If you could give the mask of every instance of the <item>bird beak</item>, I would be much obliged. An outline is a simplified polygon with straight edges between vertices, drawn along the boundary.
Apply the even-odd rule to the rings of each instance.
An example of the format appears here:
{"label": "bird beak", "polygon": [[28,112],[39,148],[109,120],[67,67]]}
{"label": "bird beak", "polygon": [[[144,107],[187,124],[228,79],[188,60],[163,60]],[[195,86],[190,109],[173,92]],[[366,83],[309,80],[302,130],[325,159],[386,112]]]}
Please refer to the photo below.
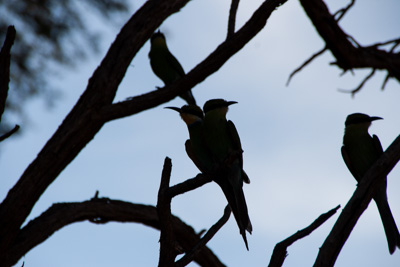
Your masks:
{"label": "bird beak", "polygon": [[176,111],[180,113],[181,111],[181,109],[176,107],[165,107],[165,109],[170,109]]}
{"label": "bird beak", "polygon": [[372,122],[372,121],[384,119],[380,117],[372,116],[374,117],[370,117],[370,121]]}
{"label": "bird beak", "polygon": [[227,101],[227,106],[231,106],[230,105],[238,103],[239,102],[233,101]]}

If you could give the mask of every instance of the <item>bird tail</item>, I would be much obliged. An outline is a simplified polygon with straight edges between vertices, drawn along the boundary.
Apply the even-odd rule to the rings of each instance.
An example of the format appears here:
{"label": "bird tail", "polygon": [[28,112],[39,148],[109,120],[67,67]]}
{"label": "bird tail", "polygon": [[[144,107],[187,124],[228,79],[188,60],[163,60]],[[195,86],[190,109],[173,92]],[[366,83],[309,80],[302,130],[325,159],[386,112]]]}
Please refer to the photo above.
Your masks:
{"label": "bird tail", "polygon": [[247,206],[245,198],[242,187],[243,186],[243,182],[240,177],[236,176],[241,175],[241,171],[233,170],[236,168],[231,168],[232,171],[228,171],[217,180],[216,181],[221,188],[229,204],[235,219],[238,225],[241,234],[245,243],[247,250],[249,250],[248,245],[246,234],[246,229],[251,235],[252,229],[252,225],[249,218]]}
{"label": "bird tail", "polygon": [[393,254],[396,248],[400,248],[400,235],[393,216],[388,203],[386,193],[386,187],[383,187],[383,189],[379,191],[374,198],[377,205],[384,228],[388,244],[390,254]]}
{"label": "bird tail", "polygon": [[189,90],[180,95],[179,96],[183,99],[190,105],[196,105],[196,102],[191,90]]}

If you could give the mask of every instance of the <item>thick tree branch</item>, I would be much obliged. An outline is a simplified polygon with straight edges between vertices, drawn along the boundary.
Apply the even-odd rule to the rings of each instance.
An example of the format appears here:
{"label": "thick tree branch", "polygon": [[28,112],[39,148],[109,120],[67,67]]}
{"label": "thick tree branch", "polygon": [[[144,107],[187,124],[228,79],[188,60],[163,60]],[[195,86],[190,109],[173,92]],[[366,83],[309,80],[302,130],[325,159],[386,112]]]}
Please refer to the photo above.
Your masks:
{"label": "thick tree branch", "polygon": [[5,39],[2,48],[0,52],[0,122],[5,109],[5,105],[9,89],[10,71],[11,48],[14,42],[16,35],[16,31],[14,26],[9,26],[7,30],[6,38]]}
{"label": "thick tree branch", "polygon": [[[60,203],[54,204],[46,211],[38,217],[28,223],[20,232],[14,244],[9,250],[12,257],[8,258],[8,262],[2,262],[1,266],[9,266],[14,264],[24,255],[34,247],[48,239],[52,234],[66,226],[77,222],[88,221],[99,224],[110,222],[123,222],[140,223],[158,230],[160,230],[160,225],[156,207],[147,205],[137,204],[106,198],[94,198],[88,201],[72,203]],[[184,251],[190,251],[194,245],[198,243],[200,238],[195,232],[193,228],[181,221],[178,217],[172,216],[173,229],[178,242]],[[195,262],[202,266],[226,266],[205,246],[194,258]]]}
{"label": "thick tree branch", "polygon": [[287,255],[287,248],[295,242],[300,239],[308,235],[320,226],[332,216],[336,213],[336,211],[340,208],[340,204],[338,206],[325,213],[321,215],[311,224],[307,227],[297,232],[291,236],[284,240],[278,243],[275,247],[268,266],[271,267],[278,267],[282,266],[285,259]]}
{"label": "thick tree branch", "polygon": [[358,185],[353,195],[343,210],[333,228],[320,249],[314,267],[321,267],[334,266],[336,260],[340,252],[356,223],[361,215],[367,207],[371,200],[376,188],[380,186],[386,176],[394,167],[400,159],[400,135],[395,140],[378,160],[367,172]]}
{"label": "thick tree branch", "polygon": [[56,178],[59,174],[79,153],[93,138],[103,125],[105,121],[99,118],[99,110],[105,105],[111,104],[121,81],[130,63],[135,55],[156,29],[168,16],[179,11],[189,0],[173,0],[169,1],[149,0],[137,11],[123,27],[98,68],[90,79],[87,88],[75,106],[55,133],[47,143],[34,161],[30,164],[16,184],[8,193],[7,197],[0,205],[0,262],[3,262],[8,249],[17,235],[23,222],[29,214],[33,206],[46,189]]}
{"label": "thick tree branch", "polygon": [[261,31],[266,24],[269,17],[280,5],[284,4],[288,0],[267,0],[254,12],[252,16],[245,25],[227,40],[219,45],[209,56],[183,77],[171,85],[155,91],[131,98],[132,99],[124,101],[102,108],[101,115],[105,121],[108,121],[132,115],[154,107],[172,99],[178,95],[192,88],[196,85],[204,80],[213,73],[219,70],[225,62],[247,44],[257,33]]}
{"label": "thick tree branch", "polygon": [[[300,0],[300,2],[311,21],[318,32],[325,42],[327,47],[332,53],[336,60],[335,64],[345,71],[355,68],[369,68],[383,70],[387,70],[389,75],[400,81],[400,53],[393,53],[393,50],[388,52],[380,49],[375,45],[369,46],[370,47],[355,46],[351,40],[350,36],[343,31],[338,24],[336,19],[329,11],[323,0]],[[345,12],[346,8],[342,11]]]}

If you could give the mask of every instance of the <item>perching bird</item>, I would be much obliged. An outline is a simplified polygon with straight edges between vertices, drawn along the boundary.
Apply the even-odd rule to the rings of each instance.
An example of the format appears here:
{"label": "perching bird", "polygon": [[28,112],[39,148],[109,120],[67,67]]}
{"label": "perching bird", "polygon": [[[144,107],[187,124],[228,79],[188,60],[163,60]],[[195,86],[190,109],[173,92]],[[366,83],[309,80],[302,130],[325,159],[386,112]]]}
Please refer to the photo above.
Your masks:
{"label": "perching bird", "polygon": [[213,168],[215,163],[213,162],[211,153],[207,148],[203,136],[203,120],[204,116],[203,112],[199,106],[193,105],[185,105],[180,108],[174,107],[165,107],[176,111],[178,111],[182,119],[186,124],[188,128],[190,138],[185,143],[186,152],[191,159],[199,170],[204,173],[210,173]]}
{"label": "perching bird", "polygon": [[[192,105],[186,105],[181,108],[171,107],[166,107],[179,112],[181,117],[187,125],[189,133],[190,139],[186,141],[185,145],[187,154],[198,168],[202,172],[211,176],[214,181],[221,187],[225,195],[237,221],[246,245],[247,250],[248,249],[247,240],[244,231],[246,227],[250,233],[252,229],[250,221],[248,217],[246,204],[242,188],[243,181],[236,181],[232,178],[232,182],[239,185],[236,190],[233,185],[229,182],[231,173],[234,171],[230,170],[240,165],[240,176],[245,182],[249,183],[249,179],[245,172],[242,169],[242,164],[237,164],[238,160],[230,160],[233,162],[229,164],[224,160],[220,162],[216,158],[206,143],[204,129],[203,112],[198,106]],[[232,158],[236,158],[240,156],[240,162],[242,162],[241,158],[242,150],[239,142],[238,149],[234,151],[230,157]],[[234,177],[238,177],[238,175],[231,175]]]}
{"label": "perching bird", "polygon": [[[343,145],[341,150],[343,158],[348,168],[357,181],[360,181],[368,170],[382,154],[383,150],[380,141],[376,135],[370,136],[368,130],[372,121],[383,119],[379,117],[371,117],[365,114],[359,113],[355,113],[347,116],[345,123],[345,131],[343,141]],[[387,184],[386,176],[384,181],[374,194],[373,198],[377,205],[384,228],[388,244],[390,255],[395,251],[396,247],[400,248],[400,235],[388,203],[386,190]]]}
{"label": "perching bird", "polygon": [[[165,85],[169,85],[185,75],[185,73],[181,65],[176,58],[172,55],[167,46],[165,36],[159,30],[152,35],[151,40],[151,46],[149,54],[150,62],[151,67],[154,73],[163,81]],[[180,95],[187,103],[195,105],[196,102],[190,89],[184,93]]]}
{"label": "perching bird", "polygon": [[227,121],[226,116],[228,110],[228,106],[237,103],[233,101],[226,101],[222,99],[212,99],[205,103],[203,109],[205,115],[204,117],[203,128],[205,144],[212,154],[213,160],[218,166],[214,180],[221,188],[230,206],[239,227],[240,232],[248,249],[246,234],[245,229],[251,234],[252,230],[252,226],[248,214],[247,206],[242,188],[244,181],[249,183],[249,179],[243,170],[243,166],[242,149],[239,136],[235,127],[231,121]]}

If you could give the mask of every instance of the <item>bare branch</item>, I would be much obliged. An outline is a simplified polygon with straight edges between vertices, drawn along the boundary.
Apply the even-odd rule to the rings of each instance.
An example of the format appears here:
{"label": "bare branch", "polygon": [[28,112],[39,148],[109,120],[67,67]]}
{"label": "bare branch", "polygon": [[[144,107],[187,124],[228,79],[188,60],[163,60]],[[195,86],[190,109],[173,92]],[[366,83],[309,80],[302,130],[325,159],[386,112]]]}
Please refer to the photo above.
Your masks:
{"label": "bare branch", "polygon": [[171,199],[168,194],[169,185],[172,166],[171,159],[166,156],[164,163],[160,185],[157,202],[157,212],[159,217],[160,227],[160,249],[159,266],[173,266],[178,253],[178,249],[174,249],[177,247],[173,230],[171,216]]}
{"label": "bare branch", "polygon": [[387,175],[394,167],[400,159],[400,134],[388,148],[368,171],[360,181],[353,195],[347,203],[334,226],[319,251],[314,267],[329,266],[333,266],[341,250],[360,216],[368,206],[377,187],[380,186]]}
{"label": "bare branch", "polygon": [[207,243],[222,227],[229,219],[231,212],[229,205],[227,205],[224,210],[224,214],[223,215],[218,222],[213,225],[195,246],[180,259],[175,263],[175,267],[181,267],[185,266],[190,263],[197,254]]}
{"label": "bare branch", "polygon": [[11,54],[10,52],[16,36],[16,31],[14,26],[8,26],[6,37],[4,41],[3,46],[0,52],[0,122],[5,109],[5,105],[8,93],[9,88],[10,70],[10,62]]}
{"label": "bare branch", "polygon": [[338,18],[336,20],[338,23],[350,9],[355,3],[355,0],[351,0],[351,1],[347,7],[346,5],[346,7],[339,10],[333,15],[334,17],[338,16]]}
{"label": "bare branch", "polygon": [[[53,204],[49,209],[23,227],[19,233],[13,246],[10,248],[7,261],[2,261],[2,266],[12,266],[24,255],[34,247],[48,239],[53,233],[66,226],[76,222],[89,221],[98,224],[102,224],[106,222],[123,222],[140,223],[158,230],[160,229],[160,225],[156,207],[148,205],[137,204],[106,198],[92,198],[91,200],[83,202]],[[173,227],[177,241],[185,251],[190,251],[194,245],[200,241],[200,237],[195,232],[193,228],[181,221],[178,217],[172,216]],[[194,261],[203,266],[225,266],[207,247],[203,247],[198,254],[194,256]]]}
{"label": "bare branch", "polygon": [[373,69],[370,74],[365,77],[358,87],[352,90],[339,89],[339,91],[346,93],[351,93],[352,97],[356,96],[355,95],[364,85],[374,74],[375,73],[375,69]]}
{"label": "bare branch", "polygon": [[0,137],[0,142],[4,141],[6,139],[19,130],[20,126],[19,125],[15,125],[15,127],[13,129],[1,136]]}
{"label": "bare branch", "polygon": [[169,188],[168,193],[171,198],[172,198],[180,194],[182,194],[195,189],[202,186],[207,183],[211,182],[212,180],[210,176],[202,174],[198,174],[195,178],[192,178],[173,186]]}
{"label": "bare branch", "polygon": [[293,76],[300,71],[306,66],[310,63],[316,58],[327,50],[327,49],[326,45],[325,47],[316,53],[314,54],[308,59],[299,67],[293,71],[290,75],[286,84],[286,86],[288,86]]}
{"label": "bare branch", "polygon": [[[338,24],[338,21],[330,13],[326,5],[323,0],[300,0],[300,2],[308,16],[313,23],[316,29],[325,42],[327,47],[336,59],[335,65],[344,70],[345,71],[355,68],[370,68],[380,70],[387,70],[390,77],[393,77],[400,81],[400,53],[394,53],[393,47],[390,51],[386,51],[378,49],[379,44],[377,45],[366,47],[361,46],[354,38],[344,32]],[[340,10],[335,14],[341,14],[339,19],[345,14],[353,4],[353,0],[346,8]]]}
{"label": "bare branch", "polygon": [[229,14],[228,24],[227,39],[229,39],[235,32],[235,27],[237,11],[239,3],[239,0],[232,0]]}
{"label": "bare branch", "polygon": [[335,214],[340,207],[340,204],[338,206],[323,214],[318,217],[312,224],[305,228],[297,232],[291,236],[284,240],[278,243],[275,247],[268,266],[271,267],[278,267],[282,266],[287,254],[287,248],[295,242],[300,239],[308,235],[320,226],[326,221],[333,215]]}

